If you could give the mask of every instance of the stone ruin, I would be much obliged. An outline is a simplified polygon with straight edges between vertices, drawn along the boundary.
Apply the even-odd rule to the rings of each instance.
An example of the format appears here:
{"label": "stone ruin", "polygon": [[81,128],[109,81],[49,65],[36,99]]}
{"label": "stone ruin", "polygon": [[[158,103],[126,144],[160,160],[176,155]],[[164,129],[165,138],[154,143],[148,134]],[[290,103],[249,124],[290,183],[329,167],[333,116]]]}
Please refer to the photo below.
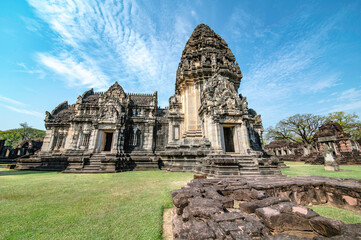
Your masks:
{"label": "stone ruin", "polygon": [[28,158],[36,152],[41,149],[41,148],[43,141],[40,139],[31,139],[22,141],[16,148],[14,148],[10,146],[6,146],[5,144],[6,140],[4,139],[0,139],[0,163],[7,164],[12,164],[16,163],[16,159],[21,158]]}
{"label": "stone ruin", "polygon": [[150,94],[140,94],[126,93],[117,82],[105,92],[96,92],[92,89],[79,96],[75,104],[62,103],[51,112],[46,112],[45,124],[46,134],[41,151],[29,159],[19,159],[16,170],[56,170],[71,173],[113,172],[131,170],[152,170],[161,169],[169,171],[184,171],[216,177],[268,175],[280,174],[277,159],[269,157],[264,151],[262,145],[262,134],[263,130],[261,116],[248,106],[247,99],[238,93],[242,74],[235,57],[225,41],[206,25],[202,24],[196,27],[184,48],[176,75],[175,94],[169,98],[169,108],[158,108],[157,92]]}
{"label": "stone ruin", "polygon": [[236,179],[201,179],[193,180],[181,189],[172,192],[174,206],[172,212],[173,238],[178,239],[198,240],[205,239],[268,239],[272,240],[285,239],[324,239],[328,238],[335,239],[361,239],[361,224],[345,224],[339,220],[330,219],[320,216],[312,210],[303,206],[310,205],[326,204],[355,211],[361,213],[361,179],[344,179],[320,177],[245,177]]}
{"label": "stone ruin", "polygon": [[295,143],[283,140],[284,141],[274,141],[264,147],[268,154],[277,156],[281,161],[302,161],[306,163],[317,164],[325,164],[325,158],[322,150],[326,149],[331,153],[337,164],[361,164],[361,146],[359,142],[351,139],[350,135],[344,132],[340,124],[333,122],[329,122],[322,125],[314,135],[314,144],[306,146],[301,143]]}

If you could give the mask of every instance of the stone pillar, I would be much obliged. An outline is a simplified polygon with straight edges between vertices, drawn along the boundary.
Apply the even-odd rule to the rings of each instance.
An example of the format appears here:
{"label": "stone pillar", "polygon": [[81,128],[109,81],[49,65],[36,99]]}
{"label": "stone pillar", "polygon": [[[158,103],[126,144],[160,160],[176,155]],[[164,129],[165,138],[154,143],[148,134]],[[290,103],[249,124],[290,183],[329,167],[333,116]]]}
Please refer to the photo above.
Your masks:
{"label": "stone pillar", "polygon": [[89,141],[89,145],[88,150],[90,151],[94,151],[95,149],[97,139],[98,133],[99,130],[97,129],[93,129],[91,133],[91,135]]}
{"label": "stone pillar", "polygon": [[104,132],[102,131],[98,131],[98,135],[96,139],[97,139],[96,141],[95,150],[94,148],[95,152],[100,152],[101,150],[103,140],[104,134]]}
{"label": "stone pillar", "polygon": [[250,145],[249,141],[248,130],[246,126],[245,122],[243,122],[239,129],[238,133],[240,137],[239,140],[239,145],[240,153],[248,154],[249,148],[250,150]]}
{"label": "stone pillar", "polygon": [[150,151],[152,150],[153,136],[153,124],[148,124],[145,126],[146,132],[142,133],[144,134],[144,139],[143,148],[144,150],[148,150]]}
{"label": "stone pillar", "polygon": [[80,149],[81,144],[83,137],[83,133],[84,132],[80,131],[78,137],[77,145],[76,149]]}
{"label": "stone pillar", "polygon": [[111,153],[117,153],[118,141],[119,134],[119,130],[118,129],[113,132],[112,142],[111,149]]}
{"label": "stone pillar", "polygon": [[72,149],[72,144],[73,132],[73,130],[74,132],[73,127],[70,127],[67,133],[66,140],[64,148],[67,149]]}
{"label": "stone pillar", "polygon": [[49,129],[47,130],[46,131],[43,143],[41,150],[43,152],[51,151],[52,150],[51,147],[53,143],[54,139],[53,129]]}
{"label": "stone pillar", "polygon": [[223,135],[222,137],[223,131],[222,124],[221,126],[218,122],[214,122],[216,123],[211,124],[211,128],[212,144],[214,150],[216,151],[220,151],[224,152],[224,148],[222,146],[222,141]]}
{"label": "stone pillar", "polygon": [[241,152],[240,139],[240,127],[241,126],[237,125],[235,127],[234,125],[233,131],[233,135],[234,147],[235,153],[239,153]]}

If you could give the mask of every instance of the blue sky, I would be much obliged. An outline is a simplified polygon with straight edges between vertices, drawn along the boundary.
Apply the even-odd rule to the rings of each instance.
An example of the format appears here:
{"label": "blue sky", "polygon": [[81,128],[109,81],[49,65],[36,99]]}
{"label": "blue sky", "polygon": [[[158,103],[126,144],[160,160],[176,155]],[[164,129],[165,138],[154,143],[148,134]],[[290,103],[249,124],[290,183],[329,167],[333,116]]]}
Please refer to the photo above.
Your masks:
{"label": "blue sky", "polygon": [[19,127],[19,123],[27,121],[33,127],[44,129],[44,111],[50,111],[67,99],[70,104],[75,103],[77,96],[92,87],[99,91],[104,91],[116,81],[128,92],[152,93],[157,90],[161,107],[167,106],[169,97],[174,93],[175,75],[182,51],[194,28],[201,23],[207,24],[226,41],[233,52],[244,75],[239,92],[246,96],[250,106],[262,115],[264,128],[273,125],[282,119],[297,113],[325,114],[335,111],[355,112],[361,116],[361,1],[288,1],[174,1],[66,0],[49,1],[39,0],[0,1],[0,130]]}

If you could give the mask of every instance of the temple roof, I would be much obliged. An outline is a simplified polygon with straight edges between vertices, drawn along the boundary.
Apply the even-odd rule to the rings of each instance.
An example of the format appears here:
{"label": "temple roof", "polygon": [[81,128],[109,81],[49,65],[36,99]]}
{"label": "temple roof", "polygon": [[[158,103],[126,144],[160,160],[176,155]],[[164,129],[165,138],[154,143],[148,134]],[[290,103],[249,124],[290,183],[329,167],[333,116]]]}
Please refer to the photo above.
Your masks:
{"label": "temple roof", "polygon": [[348,138],[350,137],[349,134],[345,133],[342,128],[342,127],[339,123],[330,121],[324,124],[320,127],[314,136],[315,139],[322,137],[327,137],[334,136],[338,138]]}
{"label": "temple roof", "polygon": [[235,88],[238,89],[242,75],[241,71],[232,52],[225,41],[208,26],[204,24],[199,24],[194,30],[186,44],[181,57],[177,72],[176,83],[176,90],[187,78],[197,80],[207,80],[212,76],[217,73],[227,76],[235,84]]}

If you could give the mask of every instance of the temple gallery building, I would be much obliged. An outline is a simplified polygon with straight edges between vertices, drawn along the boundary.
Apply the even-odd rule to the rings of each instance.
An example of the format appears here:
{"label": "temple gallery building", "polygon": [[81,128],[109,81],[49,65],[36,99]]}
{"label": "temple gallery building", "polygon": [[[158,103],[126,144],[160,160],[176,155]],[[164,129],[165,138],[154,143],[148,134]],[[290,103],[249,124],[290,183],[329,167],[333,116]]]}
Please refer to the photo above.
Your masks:
{"label": "temple gallery building", "polygon": [[47,112],[45,117],[46,135],[41,150],[28,159],[19,159],[16,170],[57,170],[65,172],[113,172],[131,170],[152,170],[161,169],[171,171],[185,171],[204,174],[215,177],[247,175],[280,174],[277,161],[265,154],[262,145],[262,117],[247,105],[247,99],[238,93],[242,74],[235,57],[225,41],[206,25],[202,24],[196,27],[184,48],[176,75],[175,92],[169,99],[169,108],[159,108],[157,104],[157,92],[149,94],[138,94],[126,93],[116,81],[106,92],[95,92],[91,89],[79,96],[75,104],[69,105],[67,101],[60,104],[51,112]]}

